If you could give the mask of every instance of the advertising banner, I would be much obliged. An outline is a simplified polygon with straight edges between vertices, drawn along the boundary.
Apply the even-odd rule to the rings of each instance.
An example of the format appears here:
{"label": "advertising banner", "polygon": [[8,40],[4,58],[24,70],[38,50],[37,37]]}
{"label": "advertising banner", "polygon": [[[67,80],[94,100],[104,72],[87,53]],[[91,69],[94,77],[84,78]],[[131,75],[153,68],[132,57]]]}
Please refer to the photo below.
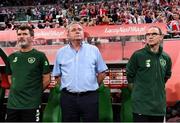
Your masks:
{"label": "advertising banner", "polygon": [[[86,33],[89,37],[105,37],[122,36],[131,36],[144,35],[146,30],[149,26],[157,26],[161,28],[164,34],[166,34],[167,30],[166,28],[166,24],[162,23],[154,23],[152,24],[132,24],[114,25],[101,25],[88,27],[84,27],[84,29]],[[47,39],[45,40],[52,39],[66,39],[67,37],[67,32],[66,28],[49,28],[47,29],[34,29],[35,33],[35,39]],[[16,41],[17,37],[16,36],[16,31],[14,30],[8,30],[4,31],[0,31],[0,41]]]}

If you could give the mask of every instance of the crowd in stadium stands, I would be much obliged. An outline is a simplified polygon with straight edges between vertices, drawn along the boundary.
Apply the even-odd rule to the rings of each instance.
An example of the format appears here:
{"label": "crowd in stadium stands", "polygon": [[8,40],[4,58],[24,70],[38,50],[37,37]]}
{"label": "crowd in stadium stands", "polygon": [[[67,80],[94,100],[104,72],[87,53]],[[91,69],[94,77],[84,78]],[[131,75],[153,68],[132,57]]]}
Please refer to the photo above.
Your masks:
{"label": "crowd in stadium stands", "polygon": [[[1,5],[0,3],[0,5],[3,7],[14,6],[29,6],[33,5],[35,6],[39,4],[42,5],[55,4],[59,3],[62,4],[66,3],[65,4],[84,3],[93,2],[97,2],[100,0],[17,0],[19,1],[13,0],[0,0]],[[105,1],[110,1],[108,0],[102,0]]]}
{"label": "crowd in stadium stands", "polygon": [[11,3],[15,3],[16,7],[1,7],[0,10],[1,22],[5,22],[5,24],[0,24],[0,30],[7,30],[11,29],[14,30],[19,24],[23,19],[30,25],[34,28],[41,28],[39,29],[48,28],[55,28],[64,27],[73,20],[79,20],[83,25],[88,26],[100,25],[119,24],[128,24],[157,23],[161,22],[163,23],[167,23],[168,30],[172,37],[180,37],[180,1],[178,0],[119,0],[104,1],[92,0],[35,0],[31,1],[32,6],[26,6],[18,7],[18,5],[26,5],[24,0],[16,2],[10,2],[11,0],[5,0],[5,2],[0,2],[3,6],[14,5]]}

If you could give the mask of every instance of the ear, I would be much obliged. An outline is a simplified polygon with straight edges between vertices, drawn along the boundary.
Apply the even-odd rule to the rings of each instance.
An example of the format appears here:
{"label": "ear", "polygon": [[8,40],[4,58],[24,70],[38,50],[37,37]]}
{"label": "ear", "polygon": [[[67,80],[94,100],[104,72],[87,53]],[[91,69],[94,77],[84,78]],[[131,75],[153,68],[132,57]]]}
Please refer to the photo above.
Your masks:
{"label": "ear", "polygon": [[34,40],[34,36],[31,36],[31,39]]}
{"label": "ear", "polygon": [[67,31],[67,39],[70,40],[71,38],[69,31]]}
{"label": "ear", "polygon": [[161,40],[163,40],[165,35],[163,33],[161,36]]}
{"label": "ear", "polygon": [[164,34],[162,34],[160,38],[160,42],[162,43],[164,38]]}

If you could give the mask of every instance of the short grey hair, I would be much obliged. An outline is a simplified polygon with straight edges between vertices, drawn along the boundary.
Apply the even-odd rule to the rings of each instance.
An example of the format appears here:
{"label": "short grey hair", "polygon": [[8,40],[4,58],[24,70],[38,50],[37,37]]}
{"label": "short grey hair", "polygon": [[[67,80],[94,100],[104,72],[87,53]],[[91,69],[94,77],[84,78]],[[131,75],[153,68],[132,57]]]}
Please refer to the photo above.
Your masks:
{"label": "short grey hair", "polygon": [[69,33],[70,27],[75,24],[77,24],[81,26],[82,28],[83,26],[80,22],[76,21],[74,21],[70,23],[67,27],[68,28],[66,28],[68,33]]}
{"label": "short grey hair", "polygon": [[154,28],[158,29],[160,35],[164,34],[163,33],[161,28],[157,26],[151,26],[146,30],[152,29],[150,28]]}

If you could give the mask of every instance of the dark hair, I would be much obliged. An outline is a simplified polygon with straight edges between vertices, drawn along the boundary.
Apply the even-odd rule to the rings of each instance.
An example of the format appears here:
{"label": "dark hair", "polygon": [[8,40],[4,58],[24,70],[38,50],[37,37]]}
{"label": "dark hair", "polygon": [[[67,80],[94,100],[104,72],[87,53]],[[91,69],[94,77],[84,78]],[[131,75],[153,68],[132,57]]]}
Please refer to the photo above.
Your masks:
{"label": "dark hair", "polygon": [[21,25],[19,26],[18,27],[16,32],[18,32],[18,30],[29,30],[30,35],[33,36],[34,36],[34,30],[32,29],[33,28],[27,25]]}
{"label": "dark hair", "polygon": [[157,26],[151,26],[147,29],[153,28],[157,28],[159,32],[160,36],[161,35],[163,34],[161,28]]}

